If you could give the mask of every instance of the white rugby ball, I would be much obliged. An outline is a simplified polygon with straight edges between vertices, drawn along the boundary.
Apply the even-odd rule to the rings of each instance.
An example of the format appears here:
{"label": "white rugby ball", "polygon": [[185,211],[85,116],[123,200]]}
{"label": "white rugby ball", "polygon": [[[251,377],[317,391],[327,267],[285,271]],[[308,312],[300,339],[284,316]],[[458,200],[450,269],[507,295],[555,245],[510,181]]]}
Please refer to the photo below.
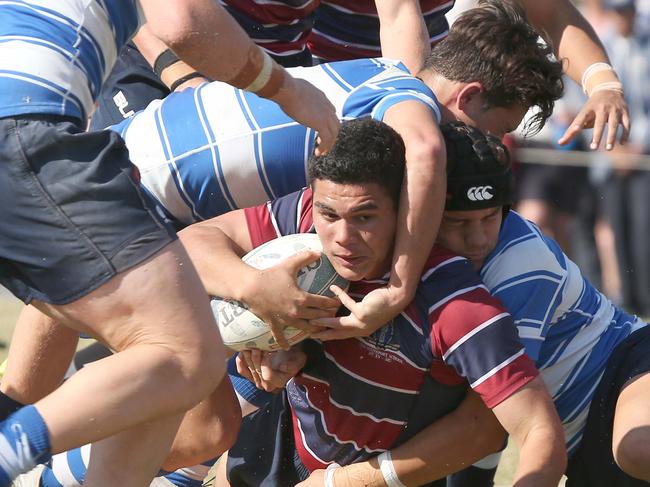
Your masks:
{"label": "white rugby ball", "polygon": [[[255,348],[267,351],[274,351],[280,348],[272,335],[268,325],[248,309],[245,304],[234,300],[215,297],[211,301],[211,306],[225,346],[236,351]],[[270,241],[254,249],[241,259],[253,267],[260,269],[266,269],[299,252],[308,249],[322,251],[322,246],[319,237],[311,232],[284,236]],[[329,288],[333,283],[346,290],[349,283],[338,275],[325,255],[321,254],[317,261],[300,269],[297,276],[297,283],[300,288],[313,294],[333,296]],[[288,326],[282,330],[290,345],[307,338],[308,334],[302,330]]]}

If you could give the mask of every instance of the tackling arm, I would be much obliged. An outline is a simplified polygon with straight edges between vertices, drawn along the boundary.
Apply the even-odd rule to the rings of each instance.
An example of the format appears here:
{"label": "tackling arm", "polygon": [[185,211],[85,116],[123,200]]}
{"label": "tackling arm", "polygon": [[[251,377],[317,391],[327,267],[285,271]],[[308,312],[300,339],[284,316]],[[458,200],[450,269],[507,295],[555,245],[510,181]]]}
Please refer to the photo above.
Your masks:
{"label": "tackling arm", "polygon": [[140,0],[150,31],[182,59],[199,72],[212,79],[224,81],[236,87],[248,90],[276,102],[293,119],[318,131],[321,141],[320,149],[326,151],[331,147],[338,131],[339,123],[334,107],[320,90],[305,81],[294,78],[254,43],[220,4],[211,0]]}
{"label": "tackling arm", "polygon": [[[391,450],[392,461],[397,476],[404,485],[422,485],[460,470],[486,456],[499,450],[503,445],[505,438],[505,432],[493,414],[483,403],[476,393],[470,391],[458,408],[430,425],[405,443]],[[371,487],[382,487],[386,485],[376,457],[369,460],[349,465],[336,470],[334,474],[336,486],[345,487],[362,486]],[[322,486],[323,471],[317,471],[299,487]]]}
{"label": "tackling arm", "polygon": [[519,448],[519,461],[514,479],[513,487],[556,487],[566,469],[567,457],[562,426],[550,396],[542,380],[538,377],[523,388],[493,408],[493,412],[514,440]]}
{"label": "tackling arm", "polygon": [[380,37],[382,56],[403,61],[407,68],[414,74],[420,71],[426,58],[430,52],[429,34],[424,21],[418,0],[375,0],[376,7],[380,21]]}

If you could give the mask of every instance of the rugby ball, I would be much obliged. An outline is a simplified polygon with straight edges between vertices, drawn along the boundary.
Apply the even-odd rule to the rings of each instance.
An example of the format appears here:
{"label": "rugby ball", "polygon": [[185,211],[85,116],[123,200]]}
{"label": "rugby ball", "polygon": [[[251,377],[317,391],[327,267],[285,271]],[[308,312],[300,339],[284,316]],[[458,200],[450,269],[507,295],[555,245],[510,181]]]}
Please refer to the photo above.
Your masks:
{"label": "rugby ball", "polygon": [[[247,308],[245,304],[235,300],[213,297],[210,302],[224,345],[235,351],[255,348],[267,351],[274,351],[280,348],[271,333],[269,326]],[[260,269],[266,269],[299,252],[308,249],[322,251],[322,246],[319,237],[311,232],[284,236],[268,242],[254,249],[241,259],[253,267]],[[297,283],[300,288],[310,293],[328,296],[334,296],[329,288],[333,283],[346,290],[349,283],[338,275],[325,255],[321,254],[320,258],[311,264],[300,269],[297,275]],[[288,326],[283,331],[290,345],[307,338],[308,332]]]}

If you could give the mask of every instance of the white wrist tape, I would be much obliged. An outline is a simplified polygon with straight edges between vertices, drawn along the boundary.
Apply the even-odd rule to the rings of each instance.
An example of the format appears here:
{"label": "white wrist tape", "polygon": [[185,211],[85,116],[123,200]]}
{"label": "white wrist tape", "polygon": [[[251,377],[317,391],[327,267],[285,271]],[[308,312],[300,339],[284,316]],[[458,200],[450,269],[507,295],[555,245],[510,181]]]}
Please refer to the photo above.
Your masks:
{"label": "white wrist tape", "polygon": [[605,71],[614,71],[613,67],[607,63],[603,62],[596,62],[587,67],[583,74],[581,79],[581,83],[583,91],[587,94],[587,84],[590,78],[597,73]]}
{"label": "white wrist tape", "polygon": [[382,475],[384,480],[388,487],[406,487],[399,479],[395,471],[390,451],[389,450],[384,452],[377,457]]}
{"label": "white wrist tape", "polygon": [[624,92],[622,83],[618,81],[611,81],[609,82],[603,82],[596,85],[590,90],[589,96],[598,91],[606,91],[604,90],[616,91],[622,93]]}
{"label": "white wrist tape", "polygon": [[339,468],[340,468],[340,465],[336,463],[333,463],[329,464],[326,470],[324,480],[324,486],[327,487],[335,487],[333,478],[334,476],[334,471]]}
{"label": "white wrist tape", "polygon": [[273,68],[273,61],[271,57],[264,51],[262,51],[263,55],[263,64],[261,69],[256,78],[247,86],[243,89],[247,91],[255,93],[259,91],[266,86],[266,85],[270,80]]}

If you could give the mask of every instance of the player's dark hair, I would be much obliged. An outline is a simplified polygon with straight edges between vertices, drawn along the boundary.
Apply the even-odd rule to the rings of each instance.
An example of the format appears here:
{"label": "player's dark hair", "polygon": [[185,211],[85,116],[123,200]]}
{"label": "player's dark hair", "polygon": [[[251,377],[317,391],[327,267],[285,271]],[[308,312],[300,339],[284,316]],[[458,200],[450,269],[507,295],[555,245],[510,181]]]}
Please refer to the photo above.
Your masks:
{"label": "player's dark hair", "polygon": [[340,184],[353,184],[376,183],[383,187],[393,199],[397,207],[404,173],[405,161],[405,148],[401,136],[394,130],[384,123],[366,117],[343,122],[333,147],[327,154],[320,156],[313,155],[309,160],[308,169],[308,176],[310,183],[317,179],[330,181]]}
{"label": "player's dark hair", "polygon": [[516,104],[526,107],[538,107],[538,112],[527,122],[526,131],[532,134],[538,132],[552,113],[554,104],[563,94],[562,64],[554,58],[551,46],[540,41],[539,35],[529,23],[522,8],[508,0],[483,0],[478,7],[468,10],[459,16],[451,27],[447,37],[435,45],[423,68],[433,71],[450,80],[462,82],[480,82],[483,87],[484,109],[495,107],[510,107]]}
{"label": "player's dark hair", "polygon": [[513,201],[513,186],[509,151],[498,138],[484,134],[478,129],[458,121],[441,125],[447,153],[447,193],[445,211],[468,211],[503,206],[509,208]]}

